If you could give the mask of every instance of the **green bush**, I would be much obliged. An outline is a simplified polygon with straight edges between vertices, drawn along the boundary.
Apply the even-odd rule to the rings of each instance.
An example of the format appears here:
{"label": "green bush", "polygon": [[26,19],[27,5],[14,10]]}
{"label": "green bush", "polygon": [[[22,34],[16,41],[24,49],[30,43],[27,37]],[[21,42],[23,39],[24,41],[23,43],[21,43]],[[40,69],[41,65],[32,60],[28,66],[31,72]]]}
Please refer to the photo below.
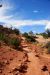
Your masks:
{"label": "green bush", "polygon": [[48,42],[47,43],[45,46],[47,49],[47,53],[49,53],[50,55],[50,41]]}
{"label": "green bush", "polygon": [[10,44],[16,48],[18,48],[20,45],[20,41],[17,37],[17,39],[14,38],[10,40]]}
{"label": "green bush", "polygon": [[0,34],[0,40],[4,41],[3,40],[5,39],[5,35],[1,33]]}
{"label": "green bush", "polygon": [[50,36],[50,30],[48,29],[47,28],[46,32],[48,36],[49,38]]}
{"label": "green bush", "polygon": [[7,45],[9,41],[9,39],[5,34],[1,33],[0,34],[0,40],[6,43]]}
{"label": "green bush", "polygon": [[21,42],[19,38],[10,38],[8,34],[13,33],[14,34],[15,32],[18,36],[20,33],[21,32],[17,29],[14,29],[14,30],[11,28],[7,28],[0,25],[0,41],[2,41],[7,45],[11,46],[15,48],[18,48],[20,46],[20,42]]}
{"label": "green bush", "polygon": [[40,33],[40,35],[42,35],[45,39],[46,37],[46,39],[50,37],[50,30],[48,28],[44,33]]}
{"label": "green bush", "polygon": [[27,35],[29,34],[25,32],[23,35],[25,35],[23,36],[27,38],[25,39],[29,42],[36,42],[35,38],[33,36]]}
{"label": "green bush", "polygon": [[27,39],[27,41],[34,42],[36,42],[35,38],[32,36],[28,36]]}
{"label": "green bush", "polygon": [[8,45],[9,45],[9,40],[11,40],[7,37],[5,37],[3,41]]}
{"label": "green bush", "polygon": [[0,34],[0,40],[6,43],[6,44],[10,46],[11,45],[15,47],[13,48],[18,48],[20,46],[20,42],[22,42],[17,38],[10,38],[7,36],[1,33]]}
{"label": "green bush", "polygon": [[28,32],[27,34],[26,32],[22,35],[27,38],[28,36]]}
{"label": "green bush", "polygon": [[17,35],[21,34],[20,33],[19,29],[16,29],[15,27],[14,31],[16,34]]}
{"label": "green bush", "polygon": [[42,35],[44,38],[48,38],[48,34],[46,33],[42,33]]}

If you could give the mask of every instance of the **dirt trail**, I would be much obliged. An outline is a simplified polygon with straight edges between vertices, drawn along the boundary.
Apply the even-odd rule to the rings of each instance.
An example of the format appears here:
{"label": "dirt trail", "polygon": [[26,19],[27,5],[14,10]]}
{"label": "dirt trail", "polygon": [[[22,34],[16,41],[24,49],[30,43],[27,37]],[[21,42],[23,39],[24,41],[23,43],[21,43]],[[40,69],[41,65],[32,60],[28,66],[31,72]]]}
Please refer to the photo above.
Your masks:
{"label": "dirt trail", "polygon": [[[22,46],[26,48],[22,48],[27,52],[28,58],[28,60],[31,62],[28,63],[28,67],[26,75],[31,75],[29,74],[34,75],[32,74],[37,75],[42,75],[40,67],[38,58],[36,56],[35,58],[35,53],[32,52],[32,50],[30,50],[28,44],[26,44],[25,43],[27,42],[23,41],[23,45],[25,44],[25,46],[24,46]],[[27,48],[26,46],[27,45]]]}
{"label": "dirt trail", "polygon": [[32,74],[37,75],[41,75],[41,72],[39,62],[38,60],[32,52],[30,53],[28,53],[28,59],[30,62],[28,65],[28,73],[27,71],[26,75],[31,75],[29,74],[34,75]]}
{"label": "dirt trail", "polygon": [[40,61],[42,61],[38,58],[41,56],[38,57],[34,56],[37,55],[37,54],[34,49],[34,48],[31,49],[29,45],[30,44],[27,44],[25,39],[23,37],[24,40],[22,42],[23,50],[26,51],[26,52],[28,56],[28,60],[31,62],[28,62],[28,67],[27,71],[25,75],[49,75],[49,72],[47,71],[43,71],[42,68],[43,68],[43,64],[42,63],[42,67]]}

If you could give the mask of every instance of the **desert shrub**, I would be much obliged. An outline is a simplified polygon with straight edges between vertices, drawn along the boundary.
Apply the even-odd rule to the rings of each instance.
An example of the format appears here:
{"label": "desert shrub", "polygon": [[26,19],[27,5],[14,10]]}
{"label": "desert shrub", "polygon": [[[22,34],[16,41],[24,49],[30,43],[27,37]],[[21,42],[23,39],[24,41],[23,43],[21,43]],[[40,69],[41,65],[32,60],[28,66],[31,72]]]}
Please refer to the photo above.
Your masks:
{"label": "desert shrub", "polygon": [[48,36],[49,38],[50,36],[50,30],[48,29],[47,28],[46,32]]}
{"label": "desert shrub", "polygon": [[7,45],[8,43],[9,39],[5,34],[1,33],[0,34],[0,40],[6,43]]}
{"label": "desert shrub", "polygon": [[5,39],[5,35],[1,33],[0,34],[0,40],[4,41],[3,40]]}
{"label": "desert shrub", "polygon": [[36,42],[35,38],[33,36],[29,36],[25,39],[27,39],[27,41],[34,42]]}
{"label": "desert shrub", "polygon": [[48,42],[47,43],[45,46],[47,49],[47,53],[49,53],[50,55],[50,41]]}
{"label": "desert shrub", "polygon": [[45,39],[46,37],[46,39],[50,37],[50,30],[48,28],[44,33],[40,33],[40,35],[42,35]]}
{"label": "desert shrub", "polygon": [[23,35],[25,35],[23,36],[27,38],[25,39],[29,42],[36,42],[35,38],[33,36],[27,35],[29,34],[25,32]]}
{"label": "desert shrub", "polygon": [[31,36],[34,36],[34,34],[31,30],[28,34]]}
{"label": "desert shrub", "polygon": [[21,34],[20,33],[19,29],[16,29],[15,27],[14,31],[16,34],[17,35]]}
{"label": "desert shrub", "polygon": [[48,38],[48,34],[47,33],[43,33],[41,34],[44,38]]}
{"label": "desert shrub", "polygon": [[20,46],[20,42],[22,42],[17,38],[18,39],[14,38],[10,40],[10,45],[15,46],[13,47],[18,48]]}
{"label": "desert shrub", "polygon": [[8,33],[9,34],[14,33],[12,34],[16,33],[18,36],[20,33],[21,32],[17,29],[12,30],[14,29],[11,28],[9,28],[3,27],[1,24],[0,26],[0,41],[2,41],[7,45],[11,46],[15,48],[18,48],[20,46],[20,42],[21,42],[19,38],[13,38],[9,37]]}
{"label": "desert shrub", "polygon": [[22,42],[17,38],[10,38],[4,34],[2,33],[0,33],[0,40],[4,42],[6,44],[15,48],[18,48],[20,46],[20,42]]}
{"label": "desert shrub", "polygon": [[12,34],[16,33],[18,36],[20,33],[19,29],[15,29],[17,28],[13,29],[11,26],[10,28],[4,27],[1,25],[0,26],[0,32],[3,33],[7,34],[11,34],[14,33]]}
{"label": "desert shrub", "polygon": [[27,34],[26,32],[22,35],[27,38],[28,36],[28,32]]}
{"label": "desert shrub", "polygon": [[8,45],[9,45],[9,39],[10,41],[9,37],[5,37],[3,41]]}

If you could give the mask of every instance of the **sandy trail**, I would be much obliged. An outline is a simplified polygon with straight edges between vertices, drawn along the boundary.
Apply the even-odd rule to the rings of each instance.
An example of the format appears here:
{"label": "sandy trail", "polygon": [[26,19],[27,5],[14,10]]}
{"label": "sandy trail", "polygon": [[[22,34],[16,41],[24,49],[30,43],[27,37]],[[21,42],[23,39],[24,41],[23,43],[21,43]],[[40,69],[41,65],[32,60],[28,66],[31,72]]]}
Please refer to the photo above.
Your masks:
{"label": "sandy trail", "polygon": [[37,75],[41,75],[41,72],[39,62],[38,60],[32,52],[30,53],[28,53],[28,59],[30,62],[28,65],[28,69],[26,75],[31,75],[29,74],[34,75],[32,74]]}
{"label": "sandy trail", "polygon": [[26,52],[28,56],[28,60],[31,62],[28,62],[28,67],[27,71],[25,75],[49,75],[48,71],[45,71],[45,72],[41,70],[41,66],[39,58],[38,58],[34,55],[36,55],[36,52],[32,52],[35,50],[31,49],[33,50],[29,49],[29,45],[24,41],[26,40],[23,40],[23,44],[22,47],[23,45],[23,50],[26,51]]}
{"label": "sandy trail", "polygon": [[[25,48],[22,49],[27,52],[27,55],[28,55],[28,60],[31,61],[28,63],[28,68],[26,74],[25,75],[42,75],[42,73],[41,73],[41,69],[40,69],[39,61],[37,57],[35,57],[35,53],[32,52],[32,50],[30,50],[28,44],[25,44],[25,45],[27,45],[27,47],[25,46]],[[23,45],[24,45],[25,41],[23,42]],[[24,47],[24,46],[23,47]]]}

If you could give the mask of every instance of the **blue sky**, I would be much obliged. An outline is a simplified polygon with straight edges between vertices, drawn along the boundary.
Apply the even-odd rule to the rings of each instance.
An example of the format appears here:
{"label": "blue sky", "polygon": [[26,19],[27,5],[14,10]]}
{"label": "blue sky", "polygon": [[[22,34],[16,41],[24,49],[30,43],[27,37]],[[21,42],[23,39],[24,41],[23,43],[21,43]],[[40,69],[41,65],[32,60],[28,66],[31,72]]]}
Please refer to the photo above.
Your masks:
{"label": "blue sky", "polygon": [[19,28],[21,32],[28,32],[32,30],[34,32],[43,32],[47,29],[50,29],[50,0],[0,0],[0,4],[2,4],[2,7],[0,9],[0,23],[4,23],[4,26],[10,27],[13,26],[15,28]]}

